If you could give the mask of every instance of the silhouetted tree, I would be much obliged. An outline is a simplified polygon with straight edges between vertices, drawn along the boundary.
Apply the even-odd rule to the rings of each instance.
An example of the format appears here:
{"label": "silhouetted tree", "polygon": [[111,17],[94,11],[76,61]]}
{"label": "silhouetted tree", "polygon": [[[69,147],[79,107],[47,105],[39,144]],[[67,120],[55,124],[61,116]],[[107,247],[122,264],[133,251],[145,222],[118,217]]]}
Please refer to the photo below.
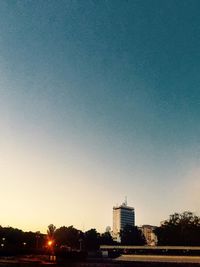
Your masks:
{"label": "silhouetted tree", "polygon": [[136,227],[137,226],[126,225],[123,230],[121,230],[120,234],[121,240],[121,244],[124,245],[144,245],[146,242],[141,230]]}
{"label": "silhouetted tree", "polygon": [[6,245],[14,245],[19,247],[23,241],[23,231],[16,228],[8,227],[1,227],[0,230],[0,237],[1,239],[5,239],[6,241]]}
{"label": "silhouetted tree", "polygon": [[86,232],[85,231],[84,238],[84,243],[87,250],[95,250],[99,249],[100,243],[100,234],[95,230],[97,229],[91,229]]}
{"label": "silhouetted tree", "polygon": [[[2,244],[0,253],[11,254],[13,255],[23,253],[32,253],[32,254],[36,252],[36,233],[30,232],[24,232],[21,230],[15,228],[9,227],[1,227],[0,225],[0,240],[1,244]],[[39,247],[37,247],[41,249],[43,247],[44,235],[40,233],[40,240]]]}
{"label": "silhouetted tree", "polygon": [[188,245],[195,246],[200,245],[200,218],[192,213],[193,212],[186,211],[182,213],[181,214],[177,213],[170,215],[169,219],[164,222],[161,226],[156,228],[154,232],[157,236],[158,240],[158,245]]}
{"label": "silhouetted tree", "polygon": [[43,239],[43,235],[39,232],[41,231],[37,231],[35,234],[36,249],[40,249],[42,247]]}
{"label": "silhouetted tree", "polygon": [[71,248],[79,248],[80,244],[79,245],[79,240],[82,232],[78,230],[72,226],[66,227],[67,226],[63,226],[59,228],[55,231],[55,235],[56,243],[57,243],[59,247],[65,245]]}
{"label": "silhouetted tree", "polygon": [[54,239],[54,235],[56,230],[56,226],[55,226],[52,224],[51,223],[48,227],[47,232],[47,238],[50,239]]}
{"label": "silhouetted tree", "polygon": [[100,244],[105,245],[112,245],[114,243],[111,235],[109,231],[106,231],[106,232],[100,235]]}
{"label": "silhouetted tree", "polygon": [[24,247],[33,248],[35,249],[36,247],[36,234],[32,232],[24,232],[23,235],[23,242],[22,244]]}

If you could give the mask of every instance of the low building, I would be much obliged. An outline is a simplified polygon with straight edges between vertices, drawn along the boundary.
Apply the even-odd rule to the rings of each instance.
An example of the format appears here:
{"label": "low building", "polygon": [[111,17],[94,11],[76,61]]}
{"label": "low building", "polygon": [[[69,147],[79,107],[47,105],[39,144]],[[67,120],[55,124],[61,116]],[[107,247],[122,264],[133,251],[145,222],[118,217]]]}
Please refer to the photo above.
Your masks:
{"label": "low building", "polygon": [[140,228],[146,240],[147,245],[150,246],[156,246],[157,244],[157,237],[154,232],[154,231],[156,227],[157,226],[147,225],[142,225]]}

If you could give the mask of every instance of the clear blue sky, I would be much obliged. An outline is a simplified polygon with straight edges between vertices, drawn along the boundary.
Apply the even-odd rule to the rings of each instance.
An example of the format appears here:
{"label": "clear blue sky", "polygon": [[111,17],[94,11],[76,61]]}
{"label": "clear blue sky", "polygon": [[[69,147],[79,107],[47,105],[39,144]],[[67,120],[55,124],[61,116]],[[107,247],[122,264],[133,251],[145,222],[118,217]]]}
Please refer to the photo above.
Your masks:
{"label": "clear blue sky", "polygon": [[172,213],[190,210],[200,215],[200,169],[199,165],[200,155],[200,1],[196,0],[120,0],[86,0],[7,1],[1,0],[0,5],[0,150],[0,177],[1,181],[0,194],[1,226],[11,225],[22,229],[45,232],[48,225],[52,223],[58,227],[64,225],[72,225],[84,231],[94,226],[99,231],[104,231],[107,225],[112,225],[112,207],[128,198],[128,204],[135,207],[137,225],[146,224],[158,224]]}

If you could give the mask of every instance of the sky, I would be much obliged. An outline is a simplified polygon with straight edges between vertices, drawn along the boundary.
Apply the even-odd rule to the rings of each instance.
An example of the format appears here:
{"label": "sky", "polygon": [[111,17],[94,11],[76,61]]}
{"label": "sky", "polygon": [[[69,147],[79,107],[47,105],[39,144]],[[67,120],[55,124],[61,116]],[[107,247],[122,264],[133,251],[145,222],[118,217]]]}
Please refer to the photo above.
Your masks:
{"label": "sky", "polygon": [[57,227],[71,225],[84,231],[94,228],[103,233],[108,225],[112,227],[112,207],[121,204],[127,195],[128,205],[135,208],[136,220],[137,225],[147,224],[158,225],[171,214],[188,210],[200,215],[200,74],[200,18],[199,13],[200,1],[196,0],[70,0],[40,0],[14,1],[0,0],[0,193],[0,225],[16,227],[25,230],[46,232],[48,225],[52,223]]}

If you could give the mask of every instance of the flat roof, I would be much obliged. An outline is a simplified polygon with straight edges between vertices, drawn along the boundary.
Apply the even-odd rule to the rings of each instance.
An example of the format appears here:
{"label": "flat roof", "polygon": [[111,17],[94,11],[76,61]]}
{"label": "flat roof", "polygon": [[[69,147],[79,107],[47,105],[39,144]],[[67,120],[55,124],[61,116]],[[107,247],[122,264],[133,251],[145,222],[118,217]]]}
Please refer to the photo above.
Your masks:
{"label": "flat roof", "polygon": [[100,249],[116,249],[114,250],[121,249],[130,249],[139,250],[143,249],[148,250],[200,250],[200,246],[132,246],[114,245],[102,245],[101,244]]}
{"label": "flat roof", "polygon": [[113,210],[120,209],[134,210],[134,208],[129,206],[123,205],[119,205],[121,206],[115,206],[114,205]]}

